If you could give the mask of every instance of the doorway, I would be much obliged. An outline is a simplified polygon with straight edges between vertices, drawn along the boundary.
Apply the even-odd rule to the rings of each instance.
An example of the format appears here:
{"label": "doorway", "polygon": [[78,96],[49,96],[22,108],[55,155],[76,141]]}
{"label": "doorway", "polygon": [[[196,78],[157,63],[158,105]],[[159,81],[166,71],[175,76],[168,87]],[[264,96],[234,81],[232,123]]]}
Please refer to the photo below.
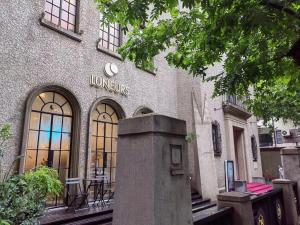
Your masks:
{"label": "doorway", "polygon": [[244,135],[244,129],[236,127],[233,127],[234,145],[235,164],[236,170],[236,179],[246,181],[248,172],[247,173],[246,158],[245,152]]}

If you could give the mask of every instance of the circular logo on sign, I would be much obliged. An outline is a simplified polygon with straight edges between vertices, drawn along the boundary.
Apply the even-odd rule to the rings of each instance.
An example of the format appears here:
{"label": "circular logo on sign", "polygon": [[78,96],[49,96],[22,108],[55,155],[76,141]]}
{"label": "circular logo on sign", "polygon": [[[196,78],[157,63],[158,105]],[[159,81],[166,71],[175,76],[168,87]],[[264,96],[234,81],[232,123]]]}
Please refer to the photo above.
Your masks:
{"label": "circular logo on sign", "polygon": [[111,77],[117,74],[118,72],[118,68],[116,64],[112,63],[107,63],[105,66],[104,70],[105,74],[107,77]]}
{"label": "circular logo on sign", "polygon": [[278,198],[276,201],[276,211],[277,219],[279,224],[282,224],[282,215],[283,211],[282,213],[282,207],[281,202]]}
{"label": "circular logo on sign", "polygon": [[264,211],[260,208],[257,213],[257,215],[256,222],[257,220],[256,224],[259,225],[265,225],[265,220]]}

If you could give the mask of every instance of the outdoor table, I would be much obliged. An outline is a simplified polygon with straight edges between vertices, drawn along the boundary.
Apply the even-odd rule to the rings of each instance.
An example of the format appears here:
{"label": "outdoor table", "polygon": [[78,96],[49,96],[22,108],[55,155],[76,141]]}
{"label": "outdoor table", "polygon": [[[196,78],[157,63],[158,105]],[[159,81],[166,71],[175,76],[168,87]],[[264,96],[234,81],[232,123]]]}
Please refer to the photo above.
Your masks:
{"label": "outdoor table", "polygon": [[[94,191],[93,206],[99,205],[100,202],[102,204],[100,205],[105,205],[104,196],[106,193],[105,189],[104,191],[105,180],[107,180],[107,176],[103,176],[98,176],[94,178],[90,178],[84,179],[85,183],[85,189],[87,193],[91,190],[90,189],[94,187]],[[99,201],[96,205],[96,201],[99,200]]]}

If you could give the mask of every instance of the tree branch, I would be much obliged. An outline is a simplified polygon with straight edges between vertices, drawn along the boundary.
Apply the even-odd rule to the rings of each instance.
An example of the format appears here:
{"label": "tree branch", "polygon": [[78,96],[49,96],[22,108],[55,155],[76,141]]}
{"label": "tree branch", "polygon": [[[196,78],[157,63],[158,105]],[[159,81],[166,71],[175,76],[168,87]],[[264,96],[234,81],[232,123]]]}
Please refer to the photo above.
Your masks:
{"label": "tree branch", "polygon": [[282,11],[300,20],[300,16],[297,12],[290,8],[284,6],[267,0],[263,0],[262,3],[264,5],[272,7],[274,9],[278,9],[276,10]]}

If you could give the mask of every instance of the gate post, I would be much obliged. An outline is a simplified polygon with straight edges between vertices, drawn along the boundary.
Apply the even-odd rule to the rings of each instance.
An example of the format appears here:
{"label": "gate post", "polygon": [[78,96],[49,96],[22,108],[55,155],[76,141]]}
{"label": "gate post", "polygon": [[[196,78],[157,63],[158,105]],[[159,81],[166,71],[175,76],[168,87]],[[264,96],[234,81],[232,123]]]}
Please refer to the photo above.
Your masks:
{"label": "gate post", "polygon": [[251,198],[250,199],[250,194],[239,192],[227,192],[222,194],[218,195],[218,207],[232,207],[233,209],[233,225],[254,225],[254,218],[253,214]]}
{"label": "gate post", "polygon": [[116,181],[116,190],[113,217],[113,225],[193,225],[191,199],[190,182],[188,174],[188,156],[185,138],[186,134],[186,125],[185,121],[180,120],[156,114],[149,114],[144,116],[121,120],[119,124],[119,132],[117,162]]}
{"label": "gate post", "polygon": [[[286,147],[288,148],[283,148],[280,153],[281,155],[281,159],[282,165],[284,172],[284,178],[293,181],[297,182],[297,188],[298,188],[297,192],[297,196],[300,196],[300,148],[292,147]],[[299,203],[298,201],[298,207],[300,207]]]}
{"label": "gate post", "polygon": [[294,182],[289,180],[283,179],[277,179],[272,181],[273,183],[274,188],[280,188],[282,189],[283,197],[283,201],[284,209],[285,213],[286,225],[294,225],[298,224],[298,218],[295,194],[293,188],[293,186]]}

